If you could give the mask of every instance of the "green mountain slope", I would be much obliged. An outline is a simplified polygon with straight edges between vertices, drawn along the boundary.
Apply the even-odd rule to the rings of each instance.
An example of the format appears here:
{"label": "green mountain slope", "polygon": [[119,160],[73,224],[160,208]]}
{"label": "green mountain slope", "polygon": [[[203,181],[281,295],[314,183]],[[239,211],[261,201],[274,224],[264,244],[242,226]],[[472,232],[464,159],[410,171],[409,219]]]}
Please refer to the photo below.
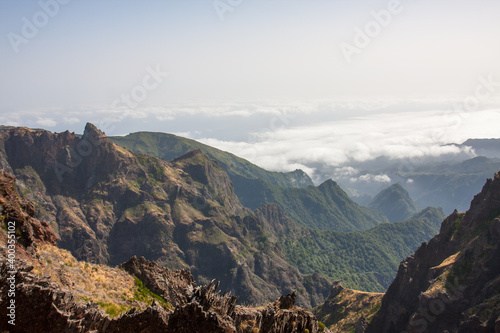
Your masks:
{"label": "green mountain slope", "polygon": [[430,205],[439,205],[448,214],[452,212],[456,209],[459,211],[465,211],[470,207],[470,203],[475,194],[480,191],[485,180],[500,169],[500,159],[495,159],[483,157],[477,157],[459,163],[441,164],[430,167],[418,169],[404,176],[412,179],[412,183],[404,185],[405,187],[418,205],[422,207]]}
{"label": "green mountain slope", "polygon": [[48,221],[60,238],[58,245],[70,251],[78,259],[96,263],[116,265],[127,260],[132,256],[143,256],[166,267],[191,271],[198,283],[210,282],[214,278],[221,282],[221,289],[234,292],[244,303],[261,304],[298,289],[297,302],[308,308],[317,304],[327,296],[329,284],[325,277],[303,275],[287,261],[277,244],[269,242],[262,223],[251,211],[240,204],[227,173],[220,165],[199,150],[195,150],[170,162],[149,155],[133,153],[113,143],[92,124],[87,124],[82,137],[68,132],[59,133],[23,128],[0,130],[0,166],[17,177],[17,190],[22,198],[33,202],[36,217]]}
{"label": "green mountain slope", "polygon": [[240,201],[246,208],[255,209],[265,203],[278,203],[286,212],[292,218],[305,226],[317,229],[326,229],[342,231],[365,230],[387,221],[383,214],[354,203],[334,181],[328,181],[315,188],[309,177],[300,170],[288,173],[270,172],[256,166],[245,160],[234,155],[189,139],[182,138],[174,135],[162,133],[139,132],[130,134],[124,137],[113,137],[109,139],[130,150],[169,160],[194,149],[199,149],[220,163],[227,171],[234,186],[234,190]]}
{"label": "green mountain slope", "polygon": [[357,231],[348,233],[329,230],[314,230],[302,227],[290,218],[275,204],[261,206],[255,213],[262,220],[267,222],[269,235],[281,245],[287,259],[304,274],[319,273],[328,277],[333,281],[340,281],[350,288],[374,292],[383,292],[388,287],[396,273],[401,259],[411,254],[423,242],[434,236],[439,230],[439,226],[444,217],[443,211],[436,208],[427,208],[416,214],[412,218],[402,222],[381,224],[367,231]]}
{"label": "green mountain slope", "polygon": [[414,214],[419,210],[406,190],[399,184],[394,184],[377,194],[368,206],[370,207],[379,210],[388,218],[390,222],[396,222],[405,220]]}
{"label": "green mountain slope", "polygon": [[500,255],[500,173],[496,173],[493,179],[488,179],[480,192],[475,196],[470,205],[470,209],[465,214],[455,211],[442,222],[439,234],[420,246],[414,254],[402,262],[395,278],[382,299],[381,307],[367,328],[366,333],[393,332],[499,332],[500,324],[500,267],[498,259]]}
{"label": "green mountain slope", "polygon": [[311,186],[304,188],[286,188],[273,185],[261,180],[253,180],[249,181],[236,178],[233,182],[236,194],[244,206],[255,209],[265,203],[278,203],[290,217],[305,226],[320,230],[334,230],[347,232],[357,230],[365,230],[373,227],[388,220],[379,212],[359,205],[350,199],[337,183],[331,180],[326,181],[317,187]]}
{"label": "green mountain slope", "polygon": [[273,172],[265,170],[244,159],[229,153],[193,140],[166,133],[142,132],[136,132],[123,137],[108,137],[111,141],[131,151],[150,155],[170,161],[194,149],[199,149],[213,159],[219,162],[226,170],[231,178],[234,176],[240,176],[249,179],[261,179],[273,184],[286,187],[306,187],[313,184],[308,175],[301,170],[286,173],[282,172]]}

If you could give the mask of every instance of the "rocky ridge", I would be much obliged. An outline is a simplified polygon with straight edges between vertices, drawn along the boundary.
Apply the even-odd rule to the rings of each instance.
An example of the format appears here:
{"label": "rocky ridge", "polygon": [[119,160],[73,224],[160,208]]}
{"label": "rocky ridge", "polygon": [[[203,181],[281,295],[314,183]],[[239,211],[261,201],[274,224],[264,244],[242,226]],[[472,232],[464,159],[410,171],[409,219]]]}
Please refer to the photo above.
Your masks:
{"label": "rocky ridge", "polygon": [[[123,267],[145,267],[149,287],[159,280],[170,284],[168,290],[161,290],[170,304],[178,303],[173,311],[163,307],[155,301],[144,310],[133,308],[116,318],[111,318],[99,308],[97,303],[89,302],[83,305],[71,291],[46,278],[41,278],[32,273],[33,266],[24,261],[16,261],[16,326],[10,326],[4,320],[0,325],[0,329],[12,332],[108,332],[127,331],[156,332],[189,332],[194,333],[219,332],[223,333],[236,332],[278,332],[303,333],[306,329],[313,333],[319,332],[318,323],[313,314],[294,305],[295,298],[290,295],[282,297],[277,301],[260,308],[250,308],[237,305],[237,297],[221,293],[217,289],[219,285],[212,282],[207,285],[197,287],[189,273],[170,271],[140,258],[133,258]],[[1,288],[0,313],[5,318],[7,314],[7,266],[3,257],[0,269],[1,276],[0,281]],[[167,274],[148,275],[156,270]],[[185,289],[179,286],[190,282]],[[287,303],[282,302],[287,299]],[[177,275],[178,279],[173,278]]]}
{"label": "rocky ridge", "polygon": [[[57,282],[50,276],[37,273],[37,267],[52,264],[35,250],[39,247],[54,247],[54,235],[49,226],[41,232],[18,233],[16,251],[24,257],[14,260],[15,272],[12,271],[6,257],[7,252],[4,247],[0,254],[0,314],[3,318],[7,317],[8,305],[10,301],[9,290],[11,284],[8,279],[15,279],[16,326],[9,325],[5,319],[0,322],[0,330],[14,332],[111,332],[124,331],[159,332],[284,332],[299,333],[307,330],[312,333],[319,332],[318,323],[313,314],[294,305],[296,297],[295,293],[281,297],[275,302],[260,308],[250,308],[237,305],[238,298],[218,291],[219,284],[213,281],[206,285],[197,286],[189,271],[171,270],[140,257],[133,257],[119,267],[114,269],[116,275],[123,274],[122,270],[140,280],[147,288],[156,292],[166,303],[175,307],[164,307],[154,300],[144,309],[132,308],[119,316],[112,318],[100,308],[103,303],[85,302],[72,290],[76,282],[89,277],[81,276],[73,276],[73,281],[65,279],[64,286]],[[25,205],[16,194],[12,185],[15,177],[3,172],[0,179],[6,180],[0,187],[0,201],[4,210],[8,213],[15,207],[19,207],[16,214],[7,215],[7,218],[16,218],[17,226],[28,231],[38,229],[32,227],[42,225],[38,220],[28,216],[27,209],[32,212],[31,206]],[[6,231],[1,229],[0,234],[3,243],[7,238]],[[71,262],[60,265],[72,268],[75,264]],[[3,220],[2,225],[6,224],[8,220]]]}
{"label": "rocky ridge", "polygon": [[493,179],[488,179],[482,190],[472,201],[469,210],[465,213],[454,212],[443,221],[439,234],[428,242],[423,244],[414,254],[401,263],[396,277],[383,298],[381,307],[365,332],[458,332],[500,332],[500,267],[498,259],[500,254],[500,174],[497,173]]}
{"label": "rocky ridge", "polygon": [[[302,285],[303,278],[298,270],[293,268],[273,246],[259,247],[259,241],[266,237],[262,224],[251,211],[241,206],[226,172],[220,165],[198,150],[193,151],[170,162],[142,154],[136,154],[114,144],[92,124],[87,124],[82,137],[69,132],[59,133],[23,128],[3,128],[0,132],[0,161],[2,168],[15,174],[17,190],[24,199],[34,202],[37,218],[48,221],[60,239],[58,245],[74,254],[77,259],[95,263],[117,265],[136,255],[155,261],[169,268],[190,270],[198,282],[207,283],[214,278],[221,282],[221,287],[239,294],[243,302],[254,304],[263,304],[295,289],[299,290],[298,303],[309,308],[312,300],[322,301],[327,294],[328,288],[314,288],[315,295],[310,295]],[[273,277],[263,274],[262,266],[278,267],[282,274]]]}
{"label": "rocky ridge", "polygon": [[324,303],[312,310],[316,317],[328,327],[333,333],[352,332],[363,332],[366,327],[380,307],[381,301],[384,294],[380,293],[370,293],[344,288],[338,280],[331,287],[330,295]]}

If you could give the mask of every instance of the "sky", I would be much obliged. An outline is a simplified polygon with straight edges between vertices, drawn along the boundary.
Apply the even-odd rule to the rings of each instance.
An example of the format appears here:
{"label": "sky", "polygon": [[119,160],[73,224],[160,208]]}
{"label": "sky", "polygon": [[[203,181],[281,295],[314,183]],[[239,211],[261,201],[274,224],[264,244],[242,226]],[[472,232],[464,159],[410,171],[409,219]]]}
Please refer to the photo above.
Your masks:
{"label": "sky", "polygon": [[58,132],[68,129],[81,134],[86,122],[93,122],[110,136],[139,131],[154,131],[174,133],[195,139],[232,152],[268,169],[292,170],[298,167],[312,173],[317,162],[336,166],[384,155],[391,157],[412,157],[462,153],[442,144],[464,141],[468,138],[500,137],[496,125],[500,119],[500,0],[393,0],[389,1],[367,0],[352,1],[336,0],[85,0],[0,0],[0,124],[41,128]]}

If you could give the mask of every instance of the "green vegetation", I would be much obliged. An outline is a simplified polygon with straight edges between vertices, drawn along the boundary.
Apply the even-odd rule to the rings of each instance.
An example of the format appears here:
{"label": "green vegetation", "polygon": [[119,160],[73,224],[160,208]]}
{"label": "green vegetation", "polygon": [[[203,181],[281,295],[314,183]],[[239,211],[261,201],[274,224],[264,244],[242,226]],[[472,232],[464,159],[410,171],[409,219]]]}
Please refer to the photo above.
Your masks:
{"label": "green vegetation", "polygon": [[382,303],[380,302],[372,309],[371,309],[366,318],[367,321],[370,322],[372,322],[371,321],[375,315],[379,310],[381,307]]}
{"label": "green vegetation", "polygon": [[113,318],[117,317],[129,309],[130,309],[130,306],[121,305],[109,302],[97,302],[97,303],[101,309],[105,311],[111,318]]}
{"label": "green vegetation", "polygon": [[382,214],[374,210],[359,205],[350,199],[337,183],[330,179],[317,187],[311,186],[304,188],[287,188],[273,185],[261,180],[244,180],[240,184],[241,178],[233,180],[235,192],[244,206],[254,209],[266,203],[278,203],[290,217],[304,226],[320,230],[334,230],[347,232],[358,230],[365,230],[388,221]]}
{"label": "green vegetation", "polygon": [[200,149],[206,154],[221,164],[231,177],[237,175],[250,179],[262,179],[272,184],[288,187],[304,187],[313,184],[311,180],[306,174],[299,170],[287,173],[267,171],[255,165],[244,159],[227,152],[214,148],[193,140],[165,133],[141,132],[136,132],[123,137],[109,137],[113,142],[131,151],[150,155],[167,160],[172,160],[193,150]]}
{"label": "green vegetation", "polygon": [[[240,202],[248,208],[255,209],[266,203],[278,203],[289,216],[301,224],[315,229],[344,231],[365,230],[388,221],[383,214],[371,209],[360,206],[351,200],[343,190],[333,181],[328,181],[319,186],[315,187],[309,177],[303,172],[299,170],[287,173],[267,171],[245,160],[234,155],[192,140],[164,133],[139,132],[130,134],[124,137],[110,137],[112,141],[121,146],[134,152],[146,154],[168,160],[172,160],[192,150],[199,149],[211,158],[216,160],[228,173]],[[138,159],[143,166],[151,164],[146,155],[141,155]],[[154,172],[153,168],[147,172]]]}
{"label": "green vegetation", "polygon": [[169,304],[165,299],[158,295],[150,291],[143,283],[140,279],[136,277],[135,280],[135,285],[138,289],[134,292],[134,300],[146,303],[152,298],[154,299],[162,306],[169,309],[173,309],[172,305]]}
{"label": "green vegetation", "polygon": [[394,184],[377,194],[371,202],[369,206],[382,212],[388,218],[390,222],[397,222],[406,220],[414,214],[418,212],[418,209],[416,205],[410,197],[407,191],[399,184]]}
{"label": "green vegetation", "polygon": [[401,260],[415,251],[421,243],[433,237],[438,231],[438,227],[444,216],[440,210],[435,208],[427,208],[409,220],[402,222],[381,224],[370,230],[345,233],[328,230],[310,230],[304,229],[301,233],[292,237],[288,235],[281,238],[280,242],[287,260],[304,274],[310,274],[317,272],[329,277],[331,281],[340,280],[346,287],[361,290],[376,292],[384,292],[392,281]]}

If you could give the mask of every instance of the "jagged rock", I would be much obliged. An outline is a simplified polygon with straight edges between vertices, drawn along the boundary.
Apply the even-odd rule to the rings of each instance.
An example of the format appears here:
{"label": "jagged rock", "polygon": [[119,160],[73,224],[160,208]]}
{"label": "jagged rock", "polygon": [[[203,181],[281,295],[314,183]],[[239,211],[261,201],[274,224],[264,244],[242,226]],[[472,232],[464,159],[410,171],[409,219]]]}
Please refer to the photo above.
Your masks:
{"label": "jagged rock", "polygon": [[191,274],[186,270],[171,270],[147,260],[143,257],[138,257],[134,256],[124,263],[119,266],[124,269],[124,270],[140,279],[148,289],[162,297],[174,307],[186,303],[188,299],[187,291],[189,287],[197,286]]}
{"label": "jagged rock", "polygon": [[168,327],[172,332],[181,333],[202,333],[206,332],[223,333],[229,333],[236,332],[236,329],[231,321],[221,319],[216,313],[204,311],[202,306],[196,303],[189,303],[181,307],[176,309],[169,319]]}
{"label": "jagged rock", "polygon": [[[276,251],[278,240],[274,239],[272,245],[258,252],[253,250],[267,233],[261,221],[240,203],[227,173],[222,166],[200,151],[193,151],[172,162],[143,154],[137,154],[112,143],[101,130],[88,122],[82,136],[68,132],[60,133],[16,127],[0,128],[0,168],[12,171],[18,179],[19,192],[22,197],[34,202],[36,209],[35,216],[50,222],[60,239],[57,246],[68,250],[78,259],[93,263],[119,265],[135,255],[159,262],[163,266],[178,269],[189,269],[198,282],[216,278],[224,289],[239,295],[241,300],[248,304],[265,304],[292,290],[300,290],[296,303],[308,308],[322,302],[326,296],[328,283],[325,278],[309,279],[290,264],[282,251]],[[256,229],[249,230],[245,222],[256,222]],[[25,206],[28,215],[33,213],[32,206]],[[174,297],[163,295],[175,305]],[[278,274],[267,274],[274,268]],[[40,230],[48,225],[41,223]]]}
{"label": "jagged rock", "polygon": [[330,294],[328,298],[331,299],[337,296],[344,288],[342,285],[340,281],[335,281],[331,286],[330,290]]}
{"label": "jagged rock", "polygon": [[361,317],[356,324],[354,333],[364,333],[368,325],[368,324],[367,320],[363,317]]}
{"label": "jagged rock", "polygon": [[[132,309],[118,318],[111,319],[93,303],[82,304],[76,303],[73,293],[46,279],[37,277],[29,272],[32,268],[23,261],[16,261],[17,272],[15,276],[16,282],[16,326],[10,326],[4,320],[0,324],[0,330],[10,330],[10,332],[57,332],[80,333],[93,331],[102,332],[144,332],[207,333],[254,332],[281,333],[285,332],[302,333],[306,328],[311,333],[318,333],[317,319],[310,312],[296,307],[292,310],[276,307],[274,303],[262,308],[250,308],[238,306],[236,297],[217,291],[218,284],[213,281],[207,285],[196,287],[192,284],[186,289],[178,292],[187,296],[178,298],[180,302],[173,312],[160,306],[155,302],[144,310]],[[8,296],[6,297],[8,287],[7,276],[8,267],[2,255],[0,267],[0,284],[1,288],[0,315],[7,317]],[[157,270],[163,268],[153,263],[146,264],[143,259],[133,258],[131,262],[140,262],[141,267],[149,266],[151,268],[144,273],[143,277],[150,273],[157,274]],[[179,286],[173,281],[169,281],[168,277],[176,276],[167,272],[167,289]],[[291,299],[290,294],[279,299]],[[155,281],[150,276],[146,281]],[[191,276],[188,280],[193,281]]]}
{"label": "jagged rock", "polygon": [[294,291],[290,294],[284,295],[280,296],[280,297],[277,302],[277,306],[281,309],[292,309],[295,303],[296,299],[297,296],[295,291]]}
{"label": "jagged rock", "polygon": [[7,172],[0,170],[0,209],[3,216],[3,222],[8,227],[8,222],[13,222],[17,231],[21,233],[17,241],[27,247],[33,244],[35,240],[52,244],[56,244],[57,237],[46,221],[40,221],[34,218],[35,212],[34,205],[30,202],[20,199],[15,190],[15,177]]}

